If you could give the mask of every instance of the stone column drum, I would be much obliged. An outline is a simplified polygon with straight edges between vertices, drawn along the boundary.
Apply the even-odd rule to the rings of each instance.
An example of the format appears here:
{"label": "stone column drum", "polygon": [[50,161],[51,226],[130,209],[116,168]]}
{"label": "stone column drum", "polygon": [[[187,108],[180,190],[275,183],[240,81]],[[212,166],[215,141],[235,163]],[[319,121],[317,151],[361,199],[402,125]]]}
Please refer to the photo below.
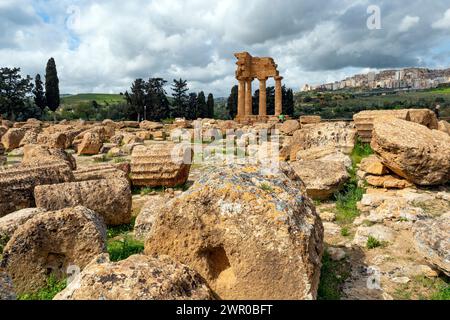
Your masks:
{"label": "stone column drum", "polygon": [[282,81],[283,77],[278,76],[276,77],[275,78],[275,116],[278,116],[282,114],[282,92],[281,79]]}
{"label": "stone column drum", "polygon": [[265,116],[267,115],[266,100],[266,78],[262,79],[259,79],[259,116]]}

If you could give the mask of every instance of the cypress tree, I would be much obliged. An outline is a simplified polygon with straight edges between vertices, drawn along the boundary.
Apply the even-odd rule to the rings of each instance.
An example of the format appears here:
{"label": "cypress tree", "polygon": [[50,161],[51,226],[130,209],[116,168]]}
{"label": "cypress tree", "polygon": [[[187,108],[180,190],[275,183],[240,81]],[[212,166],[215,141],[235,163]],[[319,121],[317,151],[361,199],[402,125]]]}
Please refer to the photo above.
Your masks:
{"label": "cypress tree", "polygon": [[211,92],[208,96],[207,101],[207,113],[206,117],[209,118],[214,118],[214,98],[212,93]]}
{"label": "cypress tree", "polygon": [[44,110],[46,106],[46,101],[45,94],[43,88],[43,82],[42,82],[40,74],[35,75],[35,85],[33,91],[34,97],[34,101],[37,107],[38,107],[42,110]]}
{"label": "cypress tree", "polygon": [[55,61],[52,57],[48,61],[46,69],[45,84],[47,106],[48,106],[50,110],[55,111],[59,107],[60,103],[60,99],[59,82]]}
{"label": "cypress tree", "polygon": [[238,96],[238,86],[236,85],[232,87],[230,95],[228,98],[227,103],[227,109],[230,120],[235,118],[237,114]]}
{"label": "cypress tree", "polygon": [[186,117],[186,110],[188,107],[188,103],[189,97],[187,94],[188,89],[187,84],[187,80],[180,79],[178,80],[174,79],[172,86],[173,95],[172,93],[173,99],[171,116],[175,118],[176,117]]}
{"label": "cypress tree", "polygon": [[200,91],[197,97],[197,107],[196,118],[206,118],[208,117],[208,113],[206,99],[205,95],[203,91]]}

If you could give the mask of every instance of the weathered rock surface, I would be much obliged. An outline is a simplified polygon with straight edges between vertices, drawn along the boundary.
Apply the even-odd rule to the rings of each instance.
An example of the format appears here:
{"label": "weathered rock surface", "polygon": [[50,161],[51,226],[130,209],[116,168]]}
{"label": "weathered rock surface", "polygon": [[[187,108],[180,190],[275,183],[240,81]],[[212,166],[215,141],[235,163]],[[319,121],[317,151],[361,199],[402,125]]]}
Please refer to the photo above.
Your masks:
{"label": "weathered rock surface", "polygon": [[162,211],[162,209],[170,199],[164,195],[162,196],[153,196],[150,200],[145,203],[135,221],[134,234],[135,238],[143,241],[150,232],[158,214]]}
{"label": "weathered rock surface", "polygon": [[19,128],[11,128],[2,136],[1,141],[7,151],[10,151],[19,147],[21,141],[25,134],[26,130]]}
{"label": "weathered rock surface", "polygon": [[124,260],[117,262],[110,262],[108,254],[102,254],[96,258],[69,284],[67,288],[57,295],[53,300],[209,300],[214,299],[213,294],[199,274],[187,266],[174,261],[168,256],[151,257],[144,255],[133,255]]}
{"label": "weathered rock surface", "polygon": [[372,237],[381,242],[392,242],[395,238],[395,234],[393,230],[383,225],[379,224],[376,224],[372,226],[360,226],[357,230],[353,242],[354,244],[365,247],[367,243],[369,237]]}
{"label": "weathered rock surface", "polygon": [[344,122],[325,122],[323,123],[311,124],[302,126],[302,129],[295,131],[290,149],[290,159],[296,159],[296,155],[299,150],[304,150],[316,147],[320,147],[331,146],[345,154],[350,154],[354,147],[356,136],[356,131],[352,125]]}
{"label": "weathered rock surface", "polygon": [[67,138],[65,134],[61,132],[56,132],[58,133],[49,134],[43,133],[38,135],[37,142],[39,144],[47,146],[51,148],[54,148],[65,149],[65,148],[67,144]]}
{"label": "weathered rock surface", "polygon": [[438,130],[439,130],[446,133],[450,135],[450,123],[448,121],[442,120],[440,122],[439,120],[438,126]]}
{"label": "weathered rock surface", "polygon": [[361,170],[369,174],[376,175],[384,175],[388,173],[388,169],[382,162],[382,160],[375,155],[370,155],[369,157],[363,158],[360,164],[360,170]]}
{"label": "weathered rock surface", "polygon": [[119,225],[131,222],[131,189],[128,181],[124,179],[104,179],[102,180],[95,180],[49,185],[37,186],[34,191],[36,202],[36,206],[48,210],[58,210],[64,208],[80,205],[88,208],[94,211],[103,217],[107,225]]}
{"label": "weathered rock surface", "polygon": [[60,183],[74,181],[74,177],[70,168],[65,164],[46,164],[35,166],[21,167],[0,171],[0,216],[25,208],[34,207],[35,201],[33,192],[35,187],[39,185]]}
{"label": "weathered rock surface", "polygon": [[448,276],[450,276],[450,212],[440,217],[416,222],[413,229],[416,250],[420,253],[429,264],[443,272]]}
{"label": "weathered rock surface", "polygon": [[38,131],[32,130],[27,130],[19,145],[19,147],[22,147],[28,144],[37,144],[39,133]]}
{"label": "weathered rock surface", "polygon": [[313,160],[306,161],[301,161],[293,162],[292,166],[296,173],[302,180],[305,183],[308,196],[314,199],[326,199],[332,196],[336,192],[340,190],[349,178],[349,175],[344,164],[340,162]]}
{"label": "weathered rock surface", "polygon": [[287,120],[281,125],[280,130],[281,132],[287,135],[291,135],[297,130],[300,128],[300,125],[298,121],[296,120]]}
{"label": "weathered rock surface", "polygon": [[129,178],[127,172],[118,168],[118,166],[107,164],[105,165],[91,166],[86,168],[80,169],[73,172],[76,181],[100,180],[101,179],[116,179],[120,178],[128,180]]}
{"label": "weathered rock surface", "polygon": [[291,168],[282,166],[286,173],[278,172],[259,172],[257,167],[230,166],[228,167],[210,169],[202,175],[188,191],[170,201],[162,209],[155,222],[145,244],[145,253],[150,254],[167,254],[176,260],[191,266],[202,275],[216,294],[222,299],[311,299],[316,298],[323,247],[323,227],[312,203],[306,195],[301,181]]}
{"label": "weathered rock surface", "polygon": [[171,144],[159,145],[137,146],[133,149],[131,163],[131,179],[134,186],[146,186],[150,187],[159,186],[173,187],[179,185],[183,185],[188,179],[191,163],[191,159],[193,159],[193,152],[191,148],[180,145]]}
{"label": "weathered rock surface", "polygon": [[9,275],[1,269],[0,270],[0,301],[5,300],[16,300],[16,294],[15,294],[12,281]]}
{"label": "weathered rock surface", "polygon": [[139,123],[139,127],[142,129],[149,130],[154,130],[161,129],[163,128],[163,124],[158,122],[154,122],[146,120],[143,121]]}
{"label": "weathered rock surface", "polygon": [[49,164],[61,162],[67,164],[72,170],[76,170],[76,161],[74,157],[66,152],[62,149],[58,148],[51,148],[47,146],[39,145],[28,144],[23,147],[24,155],[22,161],[22,165],[28,165]]}
{"label": "weathered rock surface", "polygon": [[1,265],[8,273],[12,279],[17,293],[34,292],[45,285],[48,276],[52,273],[59,278],[65,276],[67,267],[74,265],[82,269],[96,256],[106,251],[106,228],[102,219],[93,211],[83,207],[75,207],[53,212],[42,213],[32,218],[18,228],[5,248]]}
{"label": "weathered rock surface", "polygon": [[371,144],[372,149],[383,159],[383,163],[393,172],[409,181],[419,185],[436,185],[443,184],[450,180],[450,136],[438,130],[431,130],[421,125],[411,122],[390,117],[388,118],[377,118],[374,122],[373,138]]}
{"label": "weathered rock surface", "polygon": [[[306,161],[311,160],[318,160],[326,162],[330,161],[342,163],[348,168],[352,167],[352,162],[349,156],[344,154],[332,146],[326,146],[324,147],[315,147],[304,150],[299,150],[296,155],[296,160],[302,160]],[[293,160],[295,159],[290,159]]]}
{"label": "weathered rock surface", "polygon": [[430,129],[438,129],[438,120],[435,114],[432,110],[428,109],[408,109],[410,121],[423,125],[429,128]]}
{"label": "weathered rock surface", "polygon": [[2,143],[0,141],[0,166],[5,165],[7,161],[7,157],[3,154],[5,154],[5,149]]}
{"label": "weathered rock surface", "polygon": [[404,179],[391,175],[377,176],[372,176],[370,175],[365,177],[366,182],[370,185],[373,186],[380,187],[388,189],[394,188],[395,189],[401,189],[408,188],[414,186],[413,184]]}
{"label": "weathered rock surface", "polygon": [[370,143],[372,138],[372,134],[373,126],[374,119],[381,117],[390,116],[409,121],[410,119],[409,111],[405,109],[403,110],[368,110],[362,111],[354,115],[353,118],[359,139],[363,142]]}
{"label": "weathered rock surface", "polygon": [[94,132],[89,132],[85,134],[84,135],[81,143],[78,147],[78,154],[83,155],[91,155],[98,154],[102,146],[102,140],[99,134]]}
{"label": "weathered rock surface", "polygon": [[4,247],[17,229],[21,225],[36,215],[40,213],[45,212],[41,209],[37,208],[26,208],[6,215],[0,218],[0,247]]}
{"label": "weathered rock surface", "polygon": [[299,120],[301,125],[310,124],[320,123],[321,121],[321,116],[300,116]]}

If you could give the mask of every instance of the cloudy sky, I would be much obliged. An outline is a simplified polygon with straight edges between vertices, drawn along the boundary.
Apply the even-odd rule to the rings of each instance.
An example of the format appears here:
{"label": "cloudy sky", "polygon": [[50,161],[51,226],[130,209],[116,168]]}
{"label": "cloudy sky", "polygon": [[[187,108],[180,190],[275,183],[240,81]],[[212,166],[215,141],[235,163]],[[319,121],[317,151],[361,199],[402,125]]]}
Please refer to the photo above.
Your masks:
{"label": "cloudy sky", "polygon": [[[338,80],[353,74],[378,69],[418,66],[437,68],[450,67],[450,0],[399,0],[395,1],[301,0],[127,0],[0,0],[0,66],[21,67],[24,74],[44,73],[46,61],[52,56],[56,60],[62,93],[101,92],[117,93],[126,90],[134,78],[162,77],[171,81],[174,77],[188,79],[191,90],[212,92],[217,96],[227,96],[234,81],[235,62],[234,52],[247,51],[256,56],[272,56],[276,61],[287,85],[297,91],[305,83],[314,84]],[[380,21],[376,20],[375,4],[379,9]]]}

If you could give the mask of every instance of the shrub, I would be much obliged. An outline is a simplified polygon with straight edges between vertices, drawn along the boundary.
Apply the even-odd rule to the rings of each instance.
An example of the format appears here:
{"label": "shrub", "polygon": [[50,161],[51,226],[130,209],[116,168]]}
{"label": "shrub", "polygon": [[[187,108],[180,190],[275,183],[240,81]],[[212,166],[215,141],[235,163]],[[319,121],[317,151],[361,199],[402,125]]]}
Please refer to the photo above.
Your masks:
{"label": "shrub", "polygon": [[18,296],[18,300],[52,300],[56,294],[62,291],[66,287],[67,283],[66,279],[58,280],[52,273],[47,280],[46,287],[42,288],[35,293],[26,294],[26,293]]}
{"label": "shrub", "polygon": [[367,240],[366,247],[369,249],[373,249],[381,246],[383,244],[380,241],[372,236],[369,236]]}

